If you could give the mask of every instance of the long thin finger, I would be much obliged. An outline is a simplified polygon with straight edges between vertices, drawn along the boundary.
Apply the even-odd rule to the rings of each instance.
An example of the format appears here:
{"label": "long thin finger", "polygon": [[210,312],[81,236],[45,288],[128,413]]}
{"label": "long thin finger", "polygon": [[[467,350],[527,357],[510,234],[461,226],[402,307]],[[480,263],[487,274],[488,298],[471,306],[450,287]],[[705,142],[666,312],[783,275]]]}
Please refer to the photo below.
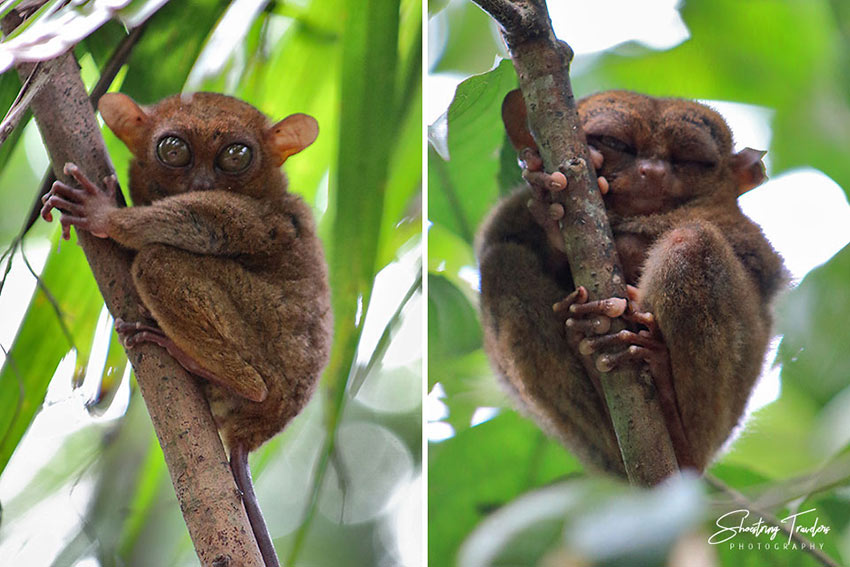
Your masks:
{"label": "long thin finger", "polygon": [[652,356],[652,352],[644,347],[638,346],[632,346],[621,352],[602,355],[597,358],[595,365],[598,371],[605,373],[610,371],[626,362],[643,361]]}
{"label": "long thin finger", "polygon": [[560,191],[566,188],[567,184],[566,178],[562,172],[555,172],[551,174],[541,171],[533,171],[525,168],[522,172],[522,177],[533,187],[539,190],[552,191]]}
{"label": "long thin finger", "polygon": [[73,202],[56,195],[51,195],[45,202],[44,207],[51,207],[59,209],[64,212],[76,216],[81,216],[84,212],[84,208],[78,203]]}
{"label": "long thin finger", "polygon": [[598,187],[602,195],[606,195],[609,191],[609,183],[605,177],[599,176],[597,180]]}
{"label": "long thin finger", "polygon": [[645,326],[654,334],[658,329],[657,322],[654,315],[648,312],[630,311],[624,314],[623,318],[627,321]]}
{"label": "long thin finger", "polygon": [[645,347],[649,349],[658,349],[661,345],[659,342],[649,337],[625,329],[616,333],[595,337],[588,337],[582,340],[578,347],[581,354],[588,355],[593,353],[613,346],[632,345],[636,345]]}
{"label": "long thin finger", "polygon": [[543,162],[538,151],[534,148],[527,147],[521,150],[519,155],[520,159],[524,164],[526,169],[533,171],[539,171],[543,169]]}
{"label": "long thin finger", "polygon": [[52,206],[44,204],[41,209],[40,214],[44,220],[48,222],[52,222],[53,218],[52,212]]}
{"label": "long thin finger", "polygon": [[88,230],[89,222],[86,218],[63,214],[60,220],[63,227],[63,236],[66,240],[70,238],[70,226],[75,226],[79,229]]}
{"label": "long thin finger", "polygon": [[602,153],[597,149],[593,146],[588,146],[590,153],[591,161],[595,169],[598,170],[600,169],[604,161],[604,157]]}
{"label": "long thin finger", "polygon": [[583,319],[568,318],[565,323],[568,330],[576,332],[582,332],[586,335],[601,335],[606,333],[610,330],[611,322],[610,318],[601,315]]}
{"label": "long thin finger", "polygon": [[566,316],[571,305],[575,303],[584,303],[587,299],[587,290],[582,286],[580,286],[568,295],[562,300],[553,305],[553,312]]}
{"label": "long thin finger", "polygon": [[110,197],[114,197],[116,193],[118,185],[118,180],[115,174],[110,175],[105,177],[103,181],[107,193]]}
{"label": "long thin finger", "polygon": [[619,317],[625,313],[627,305],[627,300],[620,298],[610,298],[606,299],[594,301],[581,304],[575,304],[570,307],[570,313],[573,315],[603,315],[607,317]]}
{"label": "long thin finger", "polygon": [[60,181],[55,181],[52,186],[50,191],[42,198],[43,200],[47,198],[52,194],[58,195],[73,200],[82,200],[85,196],[85,192],[82,190]]}
{"label": "long thin finger", "polygon": [[72,163],[66,163],[64,170],[65,174],[73,177],[85,191],[90,194],[95,195],[101,192],[100,188],[88,179],[79,167]]}

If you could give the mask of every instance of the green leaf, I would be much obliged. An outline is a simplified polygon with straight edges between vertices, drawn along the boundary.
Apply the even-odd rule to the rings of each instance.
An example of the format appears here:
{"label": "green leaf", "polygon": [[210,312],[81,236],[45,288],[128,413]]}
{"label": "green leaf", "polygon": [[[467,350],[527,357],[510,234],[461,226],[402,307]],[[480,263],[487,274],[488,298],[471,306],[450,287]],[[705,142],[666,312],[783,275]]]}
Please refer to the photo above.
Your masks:
{"label": "green leaf", "polygon": [[[444,161],[429,147],[429,216],[432,221],[459,235],[468,243],[472,243],[475,231],[486,213],[496,202],[500,194],[498,157],[502,149],[504,134],[500,116],[502,101],[506,93],[516,87],[516,77],[511,61],[505,60],[492,70],[484,74],[471,77],[459,85],[447,116],[447,144],[450,160]],[[443,135],[434,126],[428,131],[434,145],[434,137]]]}
{"label": "green leaf", "polygon": [[814,270],[781,302],[778,314],[778,329],[784,336],[779,355],[783,365],[782,382],[791,384],[822,406],[847,386],[847,378],[850,374],[850,353],[846,348],[846,322],[850,316],[850,298],[846,292],[847,284],[850,279],[850,245],[835,255],[828,263]]}
{"label": "green leaf", "polygon": [[443,276],[429,274],[428,283],[428,323],[429,365],[432,375],[442,361],[451,359],[470,352],[481,347],[482,337],[476,311],[462,293]]}
{"label": "green leaf", "polygon": [[562,447],[546,437],[535,425],[512,412],[507,411],[484,423],[461,432],[449,439],[429,446],[429,487],[428,494],[429,526],[428,549],[429,563],[433,565],[454,565],[457,551],[462,540],[471,529],[493,511],[529,489],[541,486],[555,479],[580,470],[580,466]]}
{"label": "green leaf", "polygon": [[[60,326],[57,312],[43,290],[38,289],[31,300],[29,308],[0,374],[0,472],[4,469],[23,434],[41,405],[49,382],[59,362],[69,351],[71,347]],[[85,262],[82,251],[74,242],[64,242],[61,252],[51,252],[41,276],[43,284],[53,296],[77,349],[77,373],[81,372],[87,363],[96,321],[103,305],[103,301],[89,270],[80,268]]]}

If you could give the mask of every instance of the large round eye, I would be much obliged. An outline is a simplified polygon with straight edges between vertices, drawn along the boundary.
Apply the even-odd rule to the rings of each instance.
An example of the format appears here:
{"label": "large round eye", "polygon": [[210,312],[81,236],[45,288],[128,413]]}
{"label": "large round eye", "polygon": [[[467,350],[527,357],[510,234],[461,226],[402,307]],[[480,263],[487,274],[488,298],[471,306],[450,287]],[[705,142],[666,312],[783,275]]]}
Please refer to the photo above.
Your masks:
{"label": "large round eye", "polygon": [[157,156],[164,164],[174,167],[183,167],[190,163],[192,156],[187,142],[180,138],[175,136],[165,136],[158,142],[156,150]]}
{"label": "large round eye", "polygon": [[225,172],[234,173],[240,172],[246,169],[252,161],[252,151],[247,145],[239,143],[234,143],[224,148],[219,154],[216,160],[216,164]]}

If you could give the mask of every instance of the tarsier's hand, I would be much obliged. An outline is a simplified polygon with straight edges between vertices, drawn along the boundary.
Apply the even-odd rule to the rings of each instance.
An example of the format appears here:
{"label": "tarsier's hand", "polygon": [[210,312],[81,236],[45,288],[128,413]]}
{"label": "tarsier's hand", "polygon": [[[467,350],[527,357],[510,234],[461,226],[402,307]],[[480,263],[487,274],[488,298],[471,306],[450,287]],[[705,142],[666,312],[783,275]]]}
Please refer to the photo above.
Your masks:
{"label": "tarsier's hand", "polygon": [[63,171],[74,178],[81,188],[73,187],[60,181],[56,181],[49,192],[42,197],[43,206],[40,215],[49,222],[53,221],[52,209],[57,207],[61,212],[62,235],[67,241],[70,237],[70,229],[72,225],[89,232],[98,238],[108,238],[108,217],[111,211],[117,209],[115,198],[117,187],[117,178],[113,175],[104,178],[105,192],[90,181],[76,165],[67,162]]}
{"label": "tarsier's hand", "polygon": [[[519,156],[522,166],[522,176],[532,189],[534,198],[529,200],[528,207],[533,217],[544,230],[551,245],[558,250],[565,253],[563,241],[560,233],[559,222],[564,216],[564,210],[562,205],[553,199],[553,195],[567,187],[567,178],[559,171],[550,174],[543,171],[543,162],[536,148],[529,148],[522,149]],[[593,166],[597,171],[601,168],[603,161],[603,154],[593,147],[589,146]],[[606,179],[600,176],[597,180],[600,190],[603,195],[607,193],[609,185]]]}

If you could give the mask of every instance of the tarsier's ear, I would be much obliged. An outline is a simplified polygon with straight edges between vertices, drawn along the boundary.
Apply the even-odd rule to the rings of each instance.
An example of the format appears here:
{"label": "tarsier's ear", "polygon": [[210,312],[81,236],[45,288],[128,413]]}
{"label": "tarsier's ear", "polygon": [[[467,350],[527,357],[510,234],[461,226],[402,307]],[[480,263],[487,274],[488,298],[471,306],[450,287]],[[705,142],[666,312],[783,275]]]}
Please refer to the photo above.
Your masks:
{"label": "tarsier's ear", "polygon": [[98,108],[106,124],[125,145],[126,145],[134,155],[143,150],[142,146],[147,138],[146,133],[150,118],[139,105],[128,96],[120,93],[108,93],[102,96],[98,104]]}
{"label": "tarsier's ear", "polygon": [[731,156],[731,167],[736,181],[739,196],[756,187],[762,183],[767,179],[765,168],[762,158],[767,152],[750,148],[746,148]]}
{"label": "tarsier's ear", "polygon": [[503,101],[501,113],[503,122],[507,133],[512,145],[518,153],[525,148],[531,148],[538,149],[528,126],[527,117],[527,110],[520,90],[516,89],[509,92],[505,97]]}
{"label": "tarsier's ear", "polygon": [[313,143],[318,135],[318,123],[314,118],[308,115],[299,113],[291,115],[270,127],[266,132],[265,136],[276,166],[282,165],[287,158],[303,150]]}

